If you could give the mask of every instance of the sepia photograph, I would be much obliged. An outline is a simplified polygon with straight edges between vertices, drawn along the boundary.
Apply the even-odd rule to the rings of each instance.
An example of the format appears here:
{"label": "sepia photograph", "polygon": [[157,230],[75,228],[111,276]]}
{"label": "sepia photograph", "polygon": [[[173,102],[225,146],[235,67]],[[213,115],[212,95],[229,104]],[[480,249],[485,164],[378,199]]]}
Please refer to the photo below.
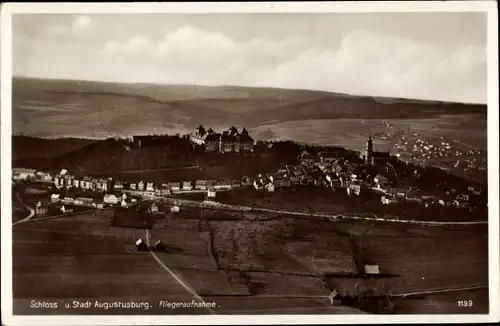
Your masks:
{"label": "sepia photograph", "polygon": [[14,4],[1,6],[2,86],[1,110],[2,324],[167,324],[204,323],[220,324],[301,323],[392,323],[400,321],[449,322],[498,321],[499,291],[498,39],[497,6],[495,1],[415,2],[214,3]]}

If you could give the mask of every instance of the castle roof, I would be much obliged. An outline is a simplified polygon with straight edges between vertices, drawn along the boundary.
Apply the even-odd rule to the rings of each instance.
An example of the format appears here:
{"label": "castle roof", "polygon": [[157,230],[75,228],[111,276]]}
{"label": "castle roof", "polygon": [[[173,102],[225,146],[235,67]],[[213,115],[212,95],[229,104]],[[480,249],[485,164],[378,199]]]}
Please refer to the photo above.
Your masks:
{"label": "castle roof", "polygon": [[221,136],[220,134],[216,133],[209,133],[205,139],[206,142],[220,141],[219,140]]}

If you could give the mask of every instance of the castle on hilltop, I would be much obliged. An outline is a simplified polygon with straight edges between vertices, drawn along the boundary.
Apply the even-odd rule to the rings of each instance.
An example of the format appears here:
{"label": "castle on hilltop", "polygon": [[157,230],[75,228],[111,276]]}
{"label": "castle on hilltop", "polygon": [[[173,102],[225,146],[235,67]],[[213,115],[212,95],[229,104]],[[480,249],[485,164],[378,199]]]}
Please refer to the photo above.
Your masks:
{"label": "castle on hilltop", "polygon": [[250,136],[248,132],[244,127],[241,133],[233,126],[226,130],[223,130],[222,133],[216,133],[210,127],[207,131],[201,124],[190,136],[190,140],[195,144],[201,146],[205,146],[205,150],[208,152],[219,152],[224,153],[233,152],[237,153],[244,152],[253,152],[254,146],[254,141]]}

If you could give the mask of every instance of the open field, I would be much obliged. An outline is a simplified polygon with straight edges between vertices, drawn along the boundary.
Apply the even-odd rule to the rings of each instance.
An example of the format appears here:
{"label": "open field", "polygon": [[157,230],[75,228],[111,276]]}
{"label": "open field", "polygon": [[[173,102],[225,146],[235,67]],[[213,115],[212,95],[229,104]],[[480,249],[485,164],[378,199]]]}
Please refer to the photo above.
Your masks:
{"label": "open field", "polygon": [[[168,253],[156,252],[158,259],[182,280],[207,301],[214,300],[219,305],[216,311],[234,313],[240,309],[249,313],[286,311],[294,306],[305,313],[341,313],[342,308],[326,307],[324,297],[333,289],[345,296],[355,297],[358,291],[373,288],[383,295],[484,285],[488,283],[486,230],[484,226],[439,228],[344,221],[339,222],[302,220],[286,218],[266,221],[237,220],[233,221],[212,220],[199,225],[195,219],[167,216],[151,230],[151,243],[161,239],[166,245]],[[34,313],[25,303],[30,299],[135,300],[142,298],[153,306],[146,313],[200,313],[199,309],[185,309],[167,312],[155,306],[158,300],[193,300],[193,296],[182,286],[147,252],[137,252],[133,243],[139,238],[146,239],[146,230],[112,227],[110,214],[83,214],[65,218],[23,223],[13,228],[13,273],[14,299],[25,299],[17,302],[17,313]],[[320,260],[332,258],[326,252],[337,251],[355,263],[357,268],[366,264],[378,264],[383,275],[374,278],[330,273],[321,278],[314,269],[286,253],[286,247],[298,243],[306,246],[306,262],[312,263],[311,254]],[[457,311],[454,302],[466,295],[459,292],[395,299],[395,309],[410,313],[433,313],[437,311]],[[488,304],[484,291],[476,291],[473,298],[476,306],[470,312],[482,312]],[[221,269],[229,267],[241,270],[231,282],[227,272]],[[250,270],[248,266],[257,266],[257,270]],[[94,313],[106,313],[98,308]],[[245,293],[251,297],[240,298]],[[200,215],[192,212],[194,218]]]}
{"label": "open field", "polygon": [[[160,300],[183,300],[190,301],[194,298],[168,274],[153,258],[149,252],[137,252],[133,242],[139,237],[145,239],[145,230],[110,227],[110,216],[93,216],[88,214],[64,218],[32,222],[16,225],[13,231],[13,282],[16,313],[33,314],[33,309],[29,308],[29,300],[55,300],[61,304],[67,300],[92,301],[139,300],[143,299],[153,306],[146,313],[200,313],[200,309],[182,309],[175,311],[166,311],[154,305]],[[176,248],[175,252],[167,253],[156,252],[158,258],[195,291],[207,301],[214,300],[219,303],[221,311],[232,311],[236,309],[263,309],[267,306],[260,306],[258,298],[254,303],[241,303],[223,299],[224,296],[240,295],[238,290],[229,284],[225,271],[217,270],[210,259],[206,241],[207,237],[195,231],[154,228],[151,232],[153,241],[162,240],[168,248]],[[260,286],[260,293],[288,294],[293,296],[299,294],[318,294],[318,282],[313,278],[306,282],[307,278],[292,275],[283,279],[283,274],[256,273],[247,277],[253,282],[252,286]],[[311,305],[307,300],[291,298],[288,304],[280,304],[282,308],[295,306],[313,311],[319,307]],[[287,266],[271,261],[269,268],[286,271]],[[120,313],[140,313],[141,309],[124,310],[114,309],[109,311]],[[90,309],[95,314],[107,313],[102,309]],[[79,309],[62,312],[78,314]],[[54,313],[48,310],[37,313]],[[266,307],[280,308],[272,304]],[[346,308],[337,311],[350,311]],[[290,287],[290,283],[298,286]]]}

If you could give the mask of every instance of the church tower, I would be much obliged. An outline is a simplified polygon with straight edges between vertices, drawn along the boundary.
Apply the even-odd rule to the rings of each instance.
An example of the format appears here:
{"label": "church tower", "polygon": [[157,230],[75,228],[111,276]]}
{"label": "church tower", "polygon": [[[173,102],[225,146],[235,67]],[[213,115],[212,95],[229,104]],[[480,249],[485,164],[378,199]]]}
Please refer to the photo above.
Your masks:
{"label": "church tower", "polygon": [[365,163],[372,165],[373,165],[373,142],[370,134],[366,144],[365,159]]}

